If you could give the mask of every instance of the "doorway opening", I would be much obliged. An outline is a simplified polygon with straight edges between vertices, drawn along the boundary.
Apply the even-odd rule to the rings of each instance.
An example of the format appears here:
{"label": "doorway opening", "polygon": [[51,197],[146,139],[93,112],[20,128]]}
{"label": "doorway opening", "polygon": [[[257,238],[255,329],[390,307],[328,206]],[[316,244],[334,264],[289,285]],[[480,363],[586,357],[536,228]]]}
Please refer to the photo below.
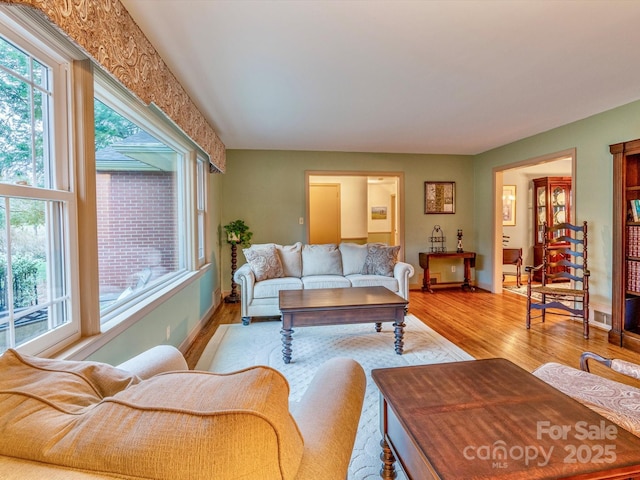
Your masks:
{"label": "doorway opening", "polygon": [[[525,275],[524,266],[534,265],[534,237],[537,232],[533,179],[548,177],[570,177],[572,186],[569,202],[571,219],[575,219],[576,204],[575,199],[575,172],[576,150],[570,149],[556,153],[494,168],[494,223],[493,236],[494,256],[492,282],[492,293],[503,293],[503,272],[512,273],[513,266],[503,265],[503,248],[522,249],[522,265],[521,274]],[[522,282],[526,284],[526,279],[522,278]],[[513,280],[513,276],[505,278]]]}
{"label": "doorway opening", "polygon": [[[307,226],[307,243],[336,243],[347,242],[363,244],[373,242],[404,246],[404,205],[403,172],[385,172],[363,171],[354,172],[332,171],[306,171],[305,175]],[[403,247],[399,253],[403,260]]]}

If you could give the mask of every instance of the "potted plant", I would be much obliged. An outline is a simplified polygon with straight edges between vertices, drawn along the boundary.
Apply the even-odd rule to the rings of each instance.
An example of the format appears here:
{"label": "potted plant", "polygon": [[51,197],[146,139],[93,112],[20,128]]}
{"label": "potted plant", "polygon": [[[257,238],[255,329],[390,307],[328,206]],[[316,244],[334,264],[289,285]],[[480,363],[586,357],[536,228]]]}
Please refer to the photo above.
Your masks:
{"label": "potted plant", "polygon": [[253,235],[248,226],[244,222],[243,220],[236,220],[229,223],[223,227],[227,235],[227,242],[233,245],[241,245],[246,248],[251,245],[250,241]]}
{"label": "potted plant", "polygon": [[243,220],[236,220],[229,223],[223,227],[227,235],[227,241],[231,246],[231,273],[232,287],[230,295],[226,296],[224,300],[227,303],[238,303],[240,298],[236,291],[238,285],[235,283],[234,276],[237,265],[237,245],[241,245],[245,248],[248,248],[253,234]]}

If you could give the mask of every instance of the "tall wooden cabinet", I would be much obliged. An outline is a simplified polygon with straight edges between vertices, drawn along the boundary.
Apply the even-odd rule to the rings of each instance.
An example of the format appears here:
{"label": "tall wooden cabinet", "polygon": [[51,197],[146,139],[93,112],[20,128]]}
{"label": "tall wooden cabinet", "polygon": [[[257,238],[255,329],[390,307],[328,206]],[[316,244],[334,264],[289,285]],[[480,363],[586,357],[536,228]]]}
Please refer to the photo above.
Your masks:
{"label": "tall wooden cabinet", "polygon": [[611,145],[610,150],[613,157],[613,216],[612,263],[612,328],[609,333],[609,342],[640,352],[640,222],[635,221],[632,209],[634,200],[640,200],[640,139]]}
{"label": "tall wooden cabinet", "polygon": [[[539,265],[543,263],[544,222],[551,226],[560,223],[567,222],[571,222],[571,197],[572,181],[571,177],[544,177],[533,180],[534,229],[533,227],[534,237],[533,247],[534,259],[534,265]],[[541,270],[534,273],[534,280],[541,281]]]}

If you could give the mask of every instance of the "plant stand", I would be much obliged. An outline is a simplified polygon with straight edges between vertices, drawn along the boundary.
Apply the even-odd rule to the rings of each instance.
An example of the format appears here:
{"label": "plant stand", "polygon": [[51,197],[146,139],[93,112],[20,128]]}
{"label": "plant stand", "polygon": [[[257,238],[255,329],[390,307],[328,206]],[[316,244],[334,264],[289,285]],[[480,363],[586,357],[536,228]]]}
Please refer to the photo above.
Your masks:
{"label": "plant stand", "polygon": [[231,293],[223,299],[225,303],[240,303],[240,298],[236,291],[237,285],[234,280],[234,275],[236,271],[237,267],[237,245],[234,241],[231,245],[231,281],[232,279],[231,288]]}

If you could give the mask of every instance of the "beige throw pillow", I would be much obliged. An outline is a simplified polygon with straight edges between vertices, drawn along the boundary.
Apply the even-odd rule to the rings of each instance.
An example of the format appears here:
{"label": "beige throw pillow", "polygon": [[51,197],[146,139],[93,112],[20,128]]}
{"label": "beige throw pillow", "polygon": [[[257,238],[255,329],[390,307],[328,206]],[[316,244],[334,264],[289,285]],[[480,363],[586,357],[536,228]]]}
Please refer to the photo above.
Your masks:
{"label": "beige throw pillow", "polygon": [[255,245],[247,249],[243,249],[243,253],[253,272],[256,278],[256,282],[269,279],[282,277],[284,274],[282,264],[274,244],[267,244],[258,246]]}
{"label": "beige throw pillow", "polygon": [[393,247],[371,244],[367,248],[367,255],[362,272],[363,274],[374,275],[388,276],[392,277],[398,254],[400,246],[391,246]]}
{"label": "beige throw pillow", "polygon": [[300,278],[302,275],[302,242],[298,242],[294,244],[285,246],[276,245],[277,252],[279,254],[283,269],[283,275],[286,277],[293,277]]}

